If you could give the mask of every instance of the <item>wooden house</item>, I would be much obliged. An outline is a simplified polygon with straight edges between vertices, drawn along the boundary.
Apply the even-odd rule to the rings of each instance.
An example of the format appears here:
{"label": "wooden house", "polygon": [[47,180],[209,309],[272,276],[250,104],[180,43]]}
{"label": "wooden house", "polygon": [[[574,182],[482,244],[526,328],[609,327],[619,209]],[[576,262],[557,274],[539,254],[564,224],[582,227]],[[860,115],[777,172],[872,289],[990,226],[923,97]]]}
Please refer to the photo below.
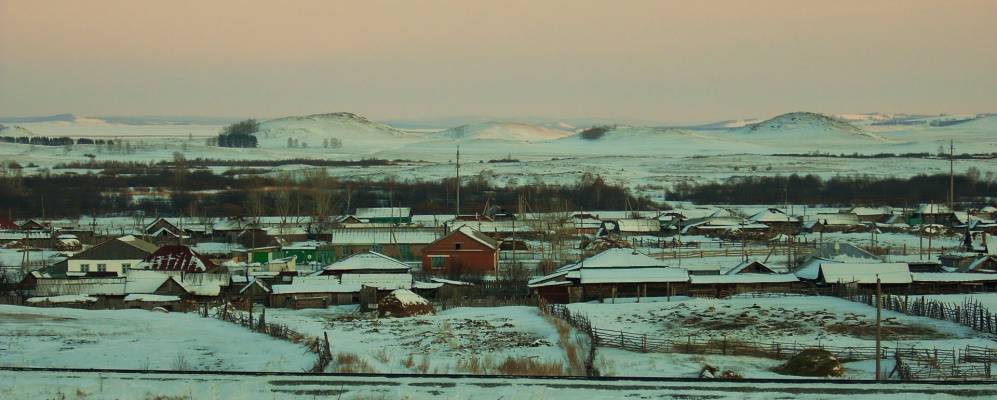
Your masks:
{"label": "wooden house", "polygon": [[499,243],[490,237],[466,226],[462,226],[443,237],[431,243],[424,248],[422,262],[424,272],[432,274],[465,274],[494,275],[498,273],[499,255]]}
{"label": "wooden house", "polygon": [[630,249],[615,248],[607,250],[578,262],[564,266],[551,274],[530,280],[527,285],[535,295],[549,302],[562,303],[594,300],[615,302],[615,298],[626,297],[639,299],[650,296],[670,296],[686,292],[690,276],[685,269],[670,267],[663,262]]}

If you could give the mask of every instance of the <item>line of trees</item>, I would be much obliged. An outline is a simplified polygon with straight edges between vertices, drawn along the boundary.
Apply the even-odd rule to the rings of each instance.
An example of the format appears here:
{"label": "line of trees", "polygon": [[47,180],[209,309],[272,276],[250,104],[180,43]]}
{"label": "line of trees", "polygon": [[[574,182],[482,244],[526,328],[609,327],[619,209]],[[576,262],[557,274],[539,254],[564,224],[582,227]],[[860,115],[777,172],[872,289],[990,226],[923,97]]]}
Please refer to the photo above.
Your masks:
{"label": "line of trees", "polygon": [[[0,175],[0,211],[8,211],[16,217],[76,217],[80,215],[129,215],[140,210],[149,215],[190,215],[213,217],[295,214],[308,216],[308,210],[320,209],[327,215],[347,213],[359,207],[405,206],[421,213],[453,213],[456,182],[453,178],[440,181],[400,180],[360,181],[341,181],[326,175],[325,170],[306,171],[294,174],[233,176],[202,170],[156,166],[148,166],[143,170],[130,170],[125,174],[106,169],[104,174],[22,176],[18,174]],[[624,187],[608,184],[601,177],[588,175],[572,185],[551,185],[538,180],[526,185],[511,187],[499,187],[492,184],[486,175],[462,178],[461,205],[463,213],[483,213],[486,206],[500,206],[514,211],[522,198],[531,211],[625,209],[653,209],[657,206],[647,199],[634,196]],[[173,162],[184,163],[182,156]]]}
{"label": "line of trees", "polygon": [[19,137],[5,136],[0,136],[0,142],[37,145],[50,146],[64,146],[76,144],[95,144],[100,145],[109,144],[113,144],[114,140],[109,140],[85,138],[79,138],[75,140],[69,137],[43,137],[37,136],[31,137],[23,136]]}
{"label": "line of trees", "polygon": [[[837,176],[825,179],[815,175],[792,175],[787,176],[751,176],[733,177],[721,182],[700,183],[682,182],[674,185],[669,195],[670,199],[691,201],[702,204],[781,204],[786,201],[798,204],[858,205],[884,205],[901,206],[929,202],[946,202],[949,186],[948,174],[919,175],[908,178],[861,176]],[[955,175],[955,193],[958,201],[972,203],[997,196],[997,186],[993,171],[982,175],[976,167],[968,169],[967,174]]]}

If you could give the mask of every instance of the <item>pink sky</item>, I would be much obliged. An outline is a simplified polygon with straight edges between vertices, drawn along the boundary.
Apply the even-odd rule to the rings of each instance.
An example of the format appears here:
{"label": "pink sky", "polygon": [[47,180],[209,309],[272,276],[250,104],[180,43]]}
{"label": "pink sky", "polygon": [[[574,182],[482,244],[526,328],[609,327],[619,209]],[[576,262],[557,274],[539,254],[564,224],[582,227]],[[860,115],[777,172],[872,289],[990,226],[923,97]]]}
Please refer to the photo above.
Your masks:
{"label": "pink sky", "polygon": [[463,115],[634,118],[673,122],[768,116],[788,111],[976,113],[997,111],[997,1],[465,1],[88,1],[0,0],[0,115],[36,115],[69,112],[87,115],[212,115],[265,117],[348,110],[380,119]]}

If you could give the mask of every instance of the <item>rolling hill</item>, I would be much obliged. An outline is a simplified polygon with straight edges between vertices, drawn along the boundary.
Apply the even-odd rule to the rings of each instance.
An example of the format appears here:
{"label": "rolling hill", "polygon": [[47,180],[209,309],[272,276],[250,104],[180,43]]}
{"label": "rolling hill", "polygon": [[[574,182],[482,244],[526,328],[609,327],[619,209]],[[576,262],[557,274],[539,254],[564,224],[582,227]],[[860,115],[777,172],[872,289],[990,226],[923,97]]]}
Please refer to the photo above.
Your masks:
{"label": "rolling hill", "polygon": [[540,142],[554,140],[570,136],[574,133],[567,130],[545,127],[523,123],[490,121],[486,122],[463,125],[436,133],[432,135],[432,139],[465,141],[478,140],[490,140],[520,142]]}

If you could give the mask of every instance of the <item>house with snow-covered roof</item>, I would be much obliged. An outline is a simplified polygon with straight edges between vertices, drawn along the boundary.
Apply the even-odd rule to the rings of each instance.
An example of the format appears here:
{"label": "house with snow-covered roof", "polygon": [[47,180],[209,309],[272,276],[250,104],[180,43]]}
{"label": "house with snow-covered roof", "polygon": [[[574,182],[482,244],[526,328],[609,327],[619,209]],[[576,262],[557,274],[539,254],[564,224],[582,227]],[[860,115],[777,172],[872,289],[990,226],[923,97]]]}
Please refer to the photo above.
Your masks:
{"label": "house with snow-covered roof", "polygon": [[613,301],[618,297],[627,297],[670,296],[685,290],[689,281],[689,275],[687,270],[670,266],[664,262],[627,248],[612,248],[577,262],[562,267],[551,274],[530,280],[527,285],[539,297],[551,302],[561,303],[592,300]]}

